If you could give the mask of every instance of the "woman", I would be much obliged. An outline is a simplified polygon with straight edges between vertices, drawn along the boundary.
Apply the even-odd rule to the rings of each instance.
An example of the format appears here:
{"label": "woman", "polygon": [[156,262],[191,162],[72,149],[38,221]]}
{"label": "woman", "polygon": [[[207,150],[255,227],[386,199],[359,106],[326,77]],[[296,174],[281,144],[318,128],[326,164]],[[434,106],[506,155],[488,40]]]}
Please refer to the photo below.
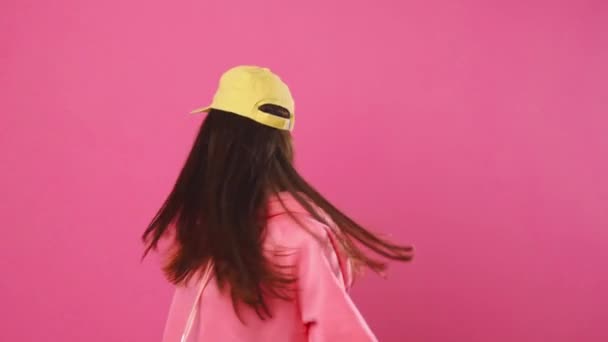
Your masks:
{"label": "woman", "polygon": [[289,90],[279,77],[266,68],[242,66],[227,71],[222,77],[211,106],[195,111],[208,113],[185,164],[171,193],[143,235],[147,253],[169,240],[169,247],[164,271],[169,280],[177,286],[167,323],[163,341],[262,341],[277,342],[322,341],[372,341],[376,340],[346,292],[352,281],[352,273],[365,267],[381,273],[386,264],[364,254],[363,247],[387,259],[406,261],[411,259],[412,248],[391,243],[371,233],[336,208],[303,179],[294,168],[290,130],[294,128],[294,103]]}

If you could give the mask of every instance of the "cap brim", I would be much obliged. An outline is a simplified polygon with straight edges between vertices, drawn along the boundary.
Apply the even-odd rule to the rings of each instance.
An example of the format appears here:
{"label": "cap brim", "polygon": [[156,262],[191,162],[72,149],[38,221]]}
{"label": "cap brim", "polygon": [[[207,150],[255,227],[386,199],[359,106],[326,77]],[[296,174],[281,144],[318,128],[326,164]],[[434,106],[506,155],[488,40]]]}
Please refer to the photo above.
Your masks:
{"label": "cap brim", "polygon": [[209,106],[205,107],[204,107],[196,109],[190,112],[190,114],[196,114],[209,112],[211,109],[211,107]]}

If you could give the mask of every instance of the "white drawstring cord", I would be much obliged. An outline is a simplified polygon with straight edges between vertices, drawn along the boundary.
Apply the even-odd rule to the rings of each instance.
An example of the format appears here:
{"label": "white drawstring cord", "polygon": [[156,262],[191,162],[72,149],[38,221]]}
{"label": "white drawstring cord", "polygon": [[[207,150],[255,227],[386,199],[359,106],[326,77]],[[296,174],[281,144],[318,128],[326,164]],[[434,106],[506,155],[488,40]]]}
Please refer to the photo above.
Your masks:
{"label": "white drawstring cord", "polygon": [[192,326],[198,310],[200,298],[201,298],[202,294],[208,283],[211,275],[211,271],[213,267],[213,263],[209,263],[205,270],[205,272],[201,280],[201,284],[198,290],[189,316],[183,333],[180,342],[187,342]]}

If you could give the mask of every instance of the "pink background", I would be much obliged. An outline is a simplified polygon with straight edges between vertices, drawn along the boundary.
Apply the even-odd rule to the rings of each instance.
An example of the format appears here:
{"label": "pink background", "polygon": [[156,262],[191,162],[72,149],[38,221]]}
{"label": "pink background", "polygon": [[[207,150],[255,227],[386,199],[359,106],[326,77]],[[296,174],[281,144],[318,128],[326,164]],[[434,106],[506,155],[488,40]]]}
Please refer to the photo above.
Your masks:
{"label": "pink background", "polygon": [[154,258],[141,265],[140,234],[171,187],[202,117],[187,116],[187,110],[208,103],[220,72],[241,63],[269,65],[289,83],[296,97],[299,118],[296,130],[299,167],[306,176],[340,206],[367,225],[417,247],[416,263],[392,266],[388,282],[373,276],[360,282],[353,296],[381,341],[608,341],[608,1],[327,1],[149,1],[3,0],[0,6],[0,212],[2,227],[0,242],[0,341],[159,341],[172,289],[163,281]]}

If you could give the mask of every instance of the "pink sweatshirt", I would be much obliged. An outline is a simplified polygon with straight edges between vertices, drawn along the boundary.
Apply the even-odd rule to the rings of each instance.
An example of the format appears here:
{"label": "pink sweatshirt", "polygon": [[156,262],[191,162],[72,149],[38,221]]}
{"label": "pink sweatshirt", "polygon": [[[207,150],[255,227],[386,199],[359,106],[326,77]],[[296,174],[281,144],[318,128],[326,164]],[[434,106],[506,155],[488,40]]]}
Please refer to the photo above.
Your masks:
{"label": "pink sweatshirt", "polygon": [[[276,198],[270,201],[267,232],[265,240],[265,249],[288,248],[291,252],[288,257],[280,257],[280,263],[295,265],[298,279],[295,300],[291,302],[273,298],[267,299],[273,315],[272,319],[260,320],[255,312],[243,304],[239,309],[245,324],[240,321],[236,315],[229,295],[219,290],[211,272],[205,287],[200,280],[176,289],[169,313],[164,335],[163,342],[327,342],[360,342],[377,341],[345,290],[352,282],[349,263],[337,249],[331,228],[313,219],[291,196],[281,195],[283,202],[307,227],[309,231],[302,228],[289,216]],[[192,323],[188,336],[183,336],[190,315]]]}

